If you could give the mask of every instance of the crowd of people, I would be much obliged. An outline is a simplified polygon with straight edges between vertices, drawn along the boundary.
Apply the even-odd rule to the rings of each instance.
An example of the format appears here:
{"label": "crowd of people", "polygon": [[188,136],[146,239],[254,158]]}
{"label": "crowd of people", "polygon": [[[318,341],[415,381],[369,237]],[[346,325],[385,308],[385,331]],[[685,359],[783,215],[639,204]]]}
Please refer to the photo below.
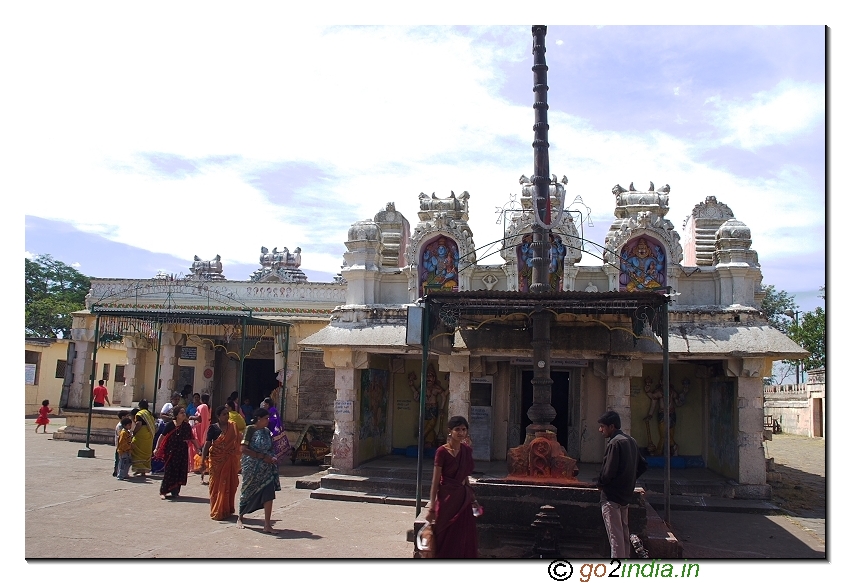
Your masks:
{"label": "crowd of people", "polygon": [[[183,391],[174,393],[156,417],[150,410],[146,399],[139,400],[137,409],[118,411],[118,423],[115,428],[115,448],[113,476],[120,480],[138,478],[143,479],[150,474],[162,474],[159,493],[162,500],[179,498],[182,485],[186,485],[190,473],[200,474],[202,483],[209,486],[211,519],[219,521],[227,520],[236,515],[239,528],[244,528],[243,517],[260,509],[264,511],[264,532],[272,533],[271,514],[275,492],[280,490],[278,462],[292,451],[284,427],[271,396],[255,409],[246,397],[240,405],[237,392],[233,392],[223,405],[217,408],[213,417],[209,407],[210,395],[191,392],[191,386],[187,385]],[[48,424],[49,402],[44,402],[35,430]]]}
{"label": "crowd of people", "polygon": [[[281,489],[278,471],[278,462],[292,450],[272,397],[265,398],[260,407],[254,409],[246,397],[240,406],[235,390],[211,417],[209,408],[210,394],[191,393],[191,385],[185,385],[183,392],[175,392],[156,418],[150,410],[147,400],[141,398],[136,409],[119,411],[115,434],[114,476],[118,479],[145,478],[148,474],[162,473],[159,493],[162,500],[179,498],[181,487],[187,484],[190,471],[201,475],[201,483],[209,485],[210,518],[217,521],[228,520],[235,515],[238,528],[244,528],[243,516],[262,509],[264,513],[264,532],[272,533],[271,516],[275,493]],[[474,558],[479,555],[475,518],[483,511],[468,480],[474,468],[468,422],[464,417],[454,416],[447,423],[448,440],[436,450],[429,506],[426,517],[433,534],[432,556],[439,558]],[[35,431],[49,423],[49,401],[43,401]],[[210,481],[203,482],[207,473]]]}

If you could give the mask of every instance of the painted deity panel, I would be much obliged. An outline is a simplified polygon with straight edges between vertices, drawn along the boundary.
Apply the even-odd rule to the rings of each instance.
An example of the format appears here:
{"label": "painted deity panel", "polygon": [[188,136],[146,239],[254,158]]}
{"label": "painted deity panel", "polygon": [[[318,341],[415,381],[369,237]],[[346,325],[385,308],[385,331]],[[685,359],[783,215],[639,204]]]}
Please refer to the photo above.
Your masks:
{"label": "painted deity panel", "polygon": [[366,369],[361,372],[360,424],[359,436],[360,440],[372,437],[382,437],[387,431],[387,415],[389,384],[389,371],[376,369]]}
{"label": "painted deity panel", "polygon": [[[564,260],[566,253],[566,249],[560,235],[549,233],[549,256],[548,267],[550,291],[563,291]],[[533,255],[532,250],[533,234],[529,233],[523,236],[521,244],[517,248],[518,270],[518,289],[522,292],[529,292],[532,280],[532,268],[530,262]]]}
{"label": "painted deity panel", "polygon": [[621,249],[620,258],[620,266],[619,287],[620,291],[658,291],[666,287],[667,283],[666,257],[663,245],[657,240],[648,236],[641,236],[627,242]]}
{"label": "painted deity panel", "polygon": [[444,236],[440,236],[423,246],[420,262],[419,272],[420,294],[424,295],[431,291],[458,291],[458,272],[459,252],[457,243],[451,238]]}

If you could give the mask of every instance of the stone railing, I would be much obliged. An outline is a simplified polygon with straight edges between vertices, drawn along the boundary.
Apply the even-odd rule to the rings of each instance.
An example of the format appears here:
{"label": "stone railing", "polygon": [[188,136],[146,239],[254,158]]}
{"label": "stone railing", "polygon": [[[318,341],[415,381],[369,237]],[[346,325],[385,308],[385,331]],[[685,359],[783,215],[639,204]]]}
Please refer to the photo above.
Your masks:
{"label": "stone railing", "polygon": [[792,384],[790,385],[772,385],[764,387],[764,394],[766,395],[782,395],[780,394],[795,395],[806,394],[809,386],[805,384]]}

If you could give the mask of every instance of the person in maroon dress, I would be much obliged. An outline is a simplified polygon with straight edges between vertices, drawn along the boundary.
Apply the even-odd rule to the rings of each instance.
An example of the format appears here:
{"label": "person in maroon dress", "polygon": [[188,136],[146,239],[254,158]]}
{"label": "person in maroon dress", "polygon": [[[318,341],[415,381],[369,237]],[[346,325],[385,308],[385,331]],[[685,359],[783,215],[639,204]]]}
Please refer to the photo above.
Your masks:
{"label": "person in maroon dress", "polygon": [[478,540],[474,511],[479,511],[480,507],[477,502],[474,491],[469,484],[469,477],[474,469],[474,465],[471,448],[462,441],[468,436],[469,424],[463,416],[453,416],[446,425],[449,432],[447,443],[438,448],[435,455],[435,463],[430,494],[429,510],[426,515],[426,520],[433,523],[434,545],[434,558],[478,558]]}

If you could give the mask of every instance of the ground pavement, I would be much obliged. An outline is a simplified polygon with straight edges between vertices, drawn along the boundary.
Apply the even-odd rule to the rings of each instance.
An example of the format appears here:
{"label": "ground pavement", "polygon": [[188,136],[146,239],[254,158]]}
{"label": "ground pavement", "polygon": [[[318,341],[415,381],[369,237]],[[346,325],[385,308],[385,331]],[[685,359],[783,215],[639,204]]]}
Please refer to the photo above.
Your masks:
{"label": "ground pavement", "polygon": [[[281,465],[281,492],[277,493],[272,519],[278,535],[262,534],[262,511],[246,517],[247,530],[236,529],[235,521],[217,522],[210,520],[207,489],[193,473],[179,499],[162,501],[158,496],[159,479],[120,482],[111,477],[114,448],[95,444],[96,458],[81,458],[76,455],[84,444],[51,440],[51,435],[35,434],[33,419],[27,419],[21,431],[25,465],[24,557],[28,559],[64,558],[113,559],[168,558],[216,559],[319,558],[410,558],[413,550],[405,538],[414,521],[414,507],[311,499],[309,490],[295,489],[296,479],[317,478],[321,472],[316,466]],[[783,478],[774,501],[794,514],[770,516],[737,512],[671,511],[672,530],[683,543],[686,559],[725,558],[823,558],[825,554],[825,450],[823,441],[780,435],[768,444],[768,454],[773,457]],[[504,561],[489,561],[506,574],[512,571]],[[49,429],[54,430],[63,420],[53,419]],[[535,569],[527,561],[522,569]],[[549,580],[541,570],[542,580]]]}
{"label": "ground pavement", "polygon": [[[85,444],[52,440],[51,435],[35,434],[33,420],[26,420],[25,436],[26,491],[25,496],[25,558],[32,558],[253,558],[407,558],[412,556],[412,546],[405,538],[414,521],[414,507],[315,500],[309,498],[310,490],[295,489],[295,480],[319,472],[317,466],[281,465],[281,487],[274,503],[272,518],[277,535],[262,534],[263,512],[259,511],[245,516],[246,530],[237,529],[234,518],[227,522],[216,522],[209,518],[208,487],[201,485],[199,476],[192,473],[178,500],[159,499],[159,478],[119,481],[112,477],[114,447],[94,444],[95,458],[78,458],[77,453]],[[52,419],[48,431],[59,427],[62,419]]]}
{"label": "ground pavement", "polygon": [[766,442],[767,456],[773,457],[781,480],[771,483],[773,490],[772,503],[784,512],[774,515],[744,514],[740,512],[686,511],[671,510],[671,529],[683,545],[685,558],[788,558],[826,558],[826,515],[825,440],[781,434]]}

